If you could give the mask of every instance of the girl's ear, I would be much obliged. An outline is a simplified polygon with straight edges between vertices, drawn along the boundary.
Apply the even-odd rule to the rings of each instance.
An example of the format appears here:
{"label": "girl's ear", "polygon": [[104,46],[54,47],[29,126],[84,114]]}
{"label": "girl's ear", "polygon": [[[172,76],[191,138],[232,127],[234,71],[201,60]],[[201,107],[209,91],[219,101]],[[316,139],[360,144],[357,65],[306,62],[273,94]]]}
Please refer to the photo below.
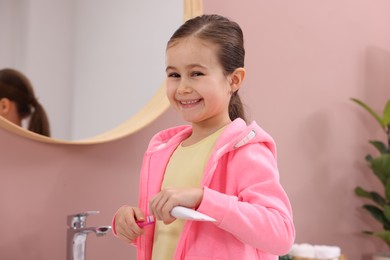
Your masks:
{"label": "girl's ear", "polygon": [[245,74],[246,72],[244,68],[241,67],[236,69],[231,73],[230,77],[230,81],[231,91],[233,93],[240,89],[242,83],[245,77]]}
{"label": "girl's ear", "polygon": [[0,101],[0,115],[3,116],[9,113],[11,104],[11,101],[7,98],[1,98]]}

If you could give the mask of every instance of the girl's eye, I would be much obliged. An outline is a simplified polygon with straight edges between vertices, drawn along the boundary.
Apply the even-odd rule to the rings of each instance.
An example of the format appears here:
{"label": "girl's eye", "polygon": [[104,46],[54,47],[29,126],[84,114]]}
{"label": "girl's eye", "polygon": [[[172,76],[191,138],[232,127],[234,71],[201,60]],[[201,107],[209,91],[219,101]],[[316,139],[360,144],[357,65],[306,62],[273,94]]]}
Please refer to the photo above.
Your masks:
{"label": "girl's eye", "polygon": [[198,77],[196,76],[201,76],[205,75],[201,72],[193,72],[192,75],[193,76]]}
{"label": "girl's eye", "polygon": [[179,78],[181,76],[177,73],[170,73],[169,72],[168,77],[176,78]]}

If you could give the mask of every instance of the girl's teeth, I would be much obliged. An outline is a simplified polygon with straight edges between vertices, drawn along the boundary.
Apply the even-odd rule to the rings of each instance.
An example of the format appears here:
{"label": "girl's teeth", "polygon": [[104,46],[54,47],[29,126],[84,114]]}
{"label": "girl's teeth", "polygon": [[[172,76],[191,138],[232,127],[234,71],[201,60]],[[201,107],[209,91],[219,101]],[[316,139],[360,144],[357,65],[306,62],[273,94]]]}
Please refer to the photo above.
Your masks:
{"label": "girl's teeth", "polygon": [[199,101],[197,100],[192,100],[190,101],[181,101],[181,103],[185,105],[197,103]]}

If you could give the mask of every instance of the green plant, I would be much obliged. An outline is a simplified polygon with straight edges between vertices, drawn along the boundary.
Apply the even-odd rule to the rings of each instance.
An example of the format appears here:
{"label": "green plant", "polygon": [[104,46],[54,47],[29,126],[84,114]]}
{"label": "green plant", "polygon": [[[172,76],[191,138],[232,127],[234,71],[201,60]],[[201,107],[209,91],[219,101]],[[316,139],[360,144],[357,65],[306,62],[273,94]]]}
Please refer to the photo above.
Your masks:
{"label": "green plant", "polygon": [[375,140],[368,141],[379,151],[379,155],[375,157],[368,155],[365,158],[374,175],[378,178],[383,186],[383,190],[380,192],[372,191],[368,191],[359,186],[355,188],[355,194],[360,197],[366,198],[372,201],[374,204],[364,204],[362,207],[370,213],[376,220],[380,222],[383,227],[383,229],[379,231],[362,231],[366,234],[372,235],[381,238],[390,248],[390,101],[389,99],[383,111],[383,115],[379,115],[365,103],[357,99],[352,98],[352,100],[363,108],[374,117],[384,131],[387,139],[386,142]]}

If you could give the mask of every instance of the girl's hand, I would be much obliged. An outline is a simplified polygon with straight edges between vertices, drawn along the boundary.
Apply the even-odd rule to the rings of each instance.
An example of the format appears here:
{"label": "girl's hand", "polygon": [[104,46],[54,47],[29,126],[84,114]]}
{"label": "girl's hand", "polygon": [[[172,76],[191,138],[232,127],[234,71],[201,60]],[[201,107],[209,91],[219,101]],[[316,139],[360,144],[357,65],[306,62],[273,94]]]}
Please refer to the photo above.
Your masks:
{"label": "girl's hand", "polygon": [[189,208],[197,208],[200,204],[202,200],[203,196],[203,189],[201,188],[181,189],[167,188],[164,189],[151,199],[149,203],[149,207],[153,215],[159,220],[161,220],[166,224],[172,223],[175,219],[170,213],[174,206],[181,206]]}
{"label": "girl's hand", "polygon": [[118,237],[122,240],[126,242],[130,243],[139,236],[145,232],[137,225],[136,221],[142,221],[146,219],[143,214],[139,208],[127,206],[123,206],[119,208],[115,216],[115,229]]}

